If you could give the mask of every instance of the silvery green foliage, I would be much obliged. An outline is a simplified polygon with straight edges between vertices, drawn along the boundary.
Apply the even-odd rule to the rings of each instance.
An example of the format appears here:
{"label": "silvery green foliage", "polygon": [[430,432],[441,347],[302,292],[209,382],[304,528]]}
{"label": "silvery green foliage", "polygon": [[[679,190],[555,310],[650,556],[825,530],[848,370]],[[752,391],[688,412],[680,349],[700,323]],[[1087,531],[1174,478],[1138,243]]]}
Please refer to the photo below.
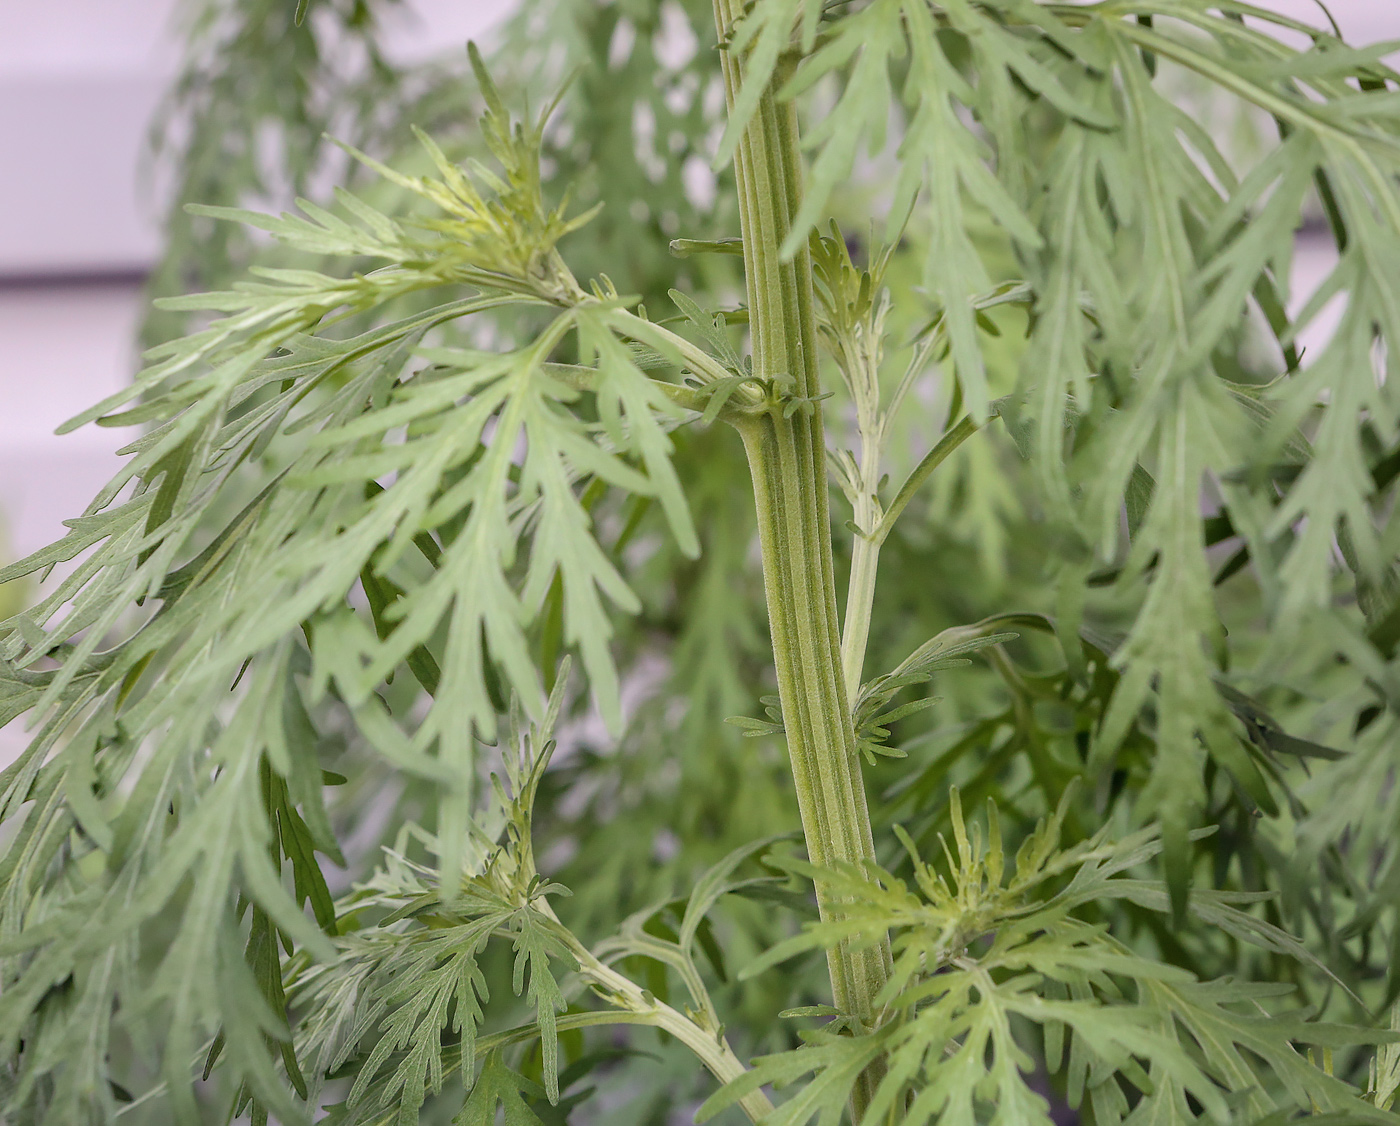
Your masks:
{"label": "silvery green foliage", "polygon": [[[788,1084],[812,1072],[815,1077],[770,1120],[787,1126],[840,1120],[853,1078],[883,1053],[889,1067],[866,1117],[921,1125],[951,1114],[959,1121],[1043,1121],[1049,1107],[1027,1079],[1036,1069],[1018,1034],[1023,1023],[1037,1028],[1047,1071],[1064,1074],[1068,1100],[1092,1112],[1094,1122],[1225,1121],[1238,1113],[1252,1121],[1295,1111],[1338,1112],[1384,1120],[1357,1092],[1306,1062],[1294,1045],[1345,1046],[1359,1030],[1305,1020],[1308,1012],[1262,1014],[1261,1003],[1292,991],[1286,986],[1221,979],[1201,983],[1189,972],[1145,956],[1077,914],[1083,907],[1126,899],[1151,912],[1171,910],[1163,887],[1125,875],[1161,850],[1152,829],[1110,842],[1106,829],[1068,848],[1058,847],[1067,802],[1025,839],[1009,866],[995,805],[989,807],[985,844],[978,824],[966,826],[956,788],[951,795],[952,845],[943,842],[947,868],[924,862],[907,835],[896,829],[910,855],[914,887],[885,871],[843,871],[836,884],[855,904],[845,920],[807,926],[745,969],[756,974],[807,949],[842,942],[867,942],[894,933],[895,970],[880,1000],[887,1017],[872,1035],[842,1035],[840,1019],[806,1035],[803,1048],[762,1058],[744,1078],[711,1098],[698,1117],[703,1120],[742,1091],[764,1083]],[[1240,908],[1249,898],[1199,891],[1191,903],[1196,919],[1247,943],[1306,959],[1306,951],[1292,938]],[[788,861],[788,870],[814,874],[806,862]]]}
{"label": "silvery green foliage", "polygon": [[[62,542],[10,570],[18,574],[89,553],[49,596],[11,621],[6,718],[30,708],[45,721],[29,748],[5,775],[5,814],[30,806],[9,851],[5,894],[18,922],[40,903],[52,942],[27,924],[12,949],[13,976],[0,1003],[9,1034],[63,1050],[27,1050],[11,1096],[15,1107],[46,1103],[46,1076],[57,1068],[103,1071],[110,1015],[166,1003],[165,1074],[175,1107],[194,1110],[184,1070],[226,996],[253,982],[237,942],[239,888],[288,940],[324,957],[329,939],[299,908],[312,899],[321,929],[337,926],[313,852],[340,859],[323,803],[310,712],[332,693],[376,752],[399,769],[431,781],[442,795],[443,877],[456,882],[475,784],[475,740],[495,737],[494,692],[536,701],[541,688],[526,633],[557,575],[561,639],[579,647],[605,715],[618,712],[604,598],[633,609],[636,600],[594,534],[580,480],[657,497],[692,552],[695,534],[668,457],[674,408],[614,332],[615,294],[583,295],[554,246],[579,220],[541,201],[537,126],[512,128],[489,86],[485,133],[501,168],[466,176],[426,141],[439,174],[413,181],[383,170],[433,205],[422,218],[391,219],[342,192],[336,214],[305,203],[305,218],[254,219],[286,244],[384,265],[343,279],[305,270],[266,269],[234,290],[170,303],[216,314],[205,329],[154,350],[141,376],[86,417],[149,424],[125,468]],[[510,303],[557,309],[534,341],[498,352],[424,346],[432,327]],[[371,310],[401,295],[448,284],[479,292],[341,339],[325,331],[329,310]],[[401,664],[438,700],[409,732],[391,717],[376,689]],[[544,362],[566,337],[595,368],[592,421],[570,411],[580,392],[550,376]],[[238,1061],[283,1019],[253,997],[224,1027],[224,1051]],[[174,934],[150,981],[134,963],[140,930],[164,912]],[[54,1089],[75,1115],[88,1099],[111,1107],[113,1092],[94,1079]],[[264,1063],[245,1078],[258,1097],[285,1114],[289,1104]],[[283,463],[271,485],[246,469],[274,444]],[[106,856],[106,876],[74,883],[67,867]],[[56,986],[82,997],[61,1015],[44,1003]],[[298,871],[294,895],[277,878],[284,856]],[[92,1011],[108,1014],[95,1037],[83,1025]],[[367,617],[346,600],[358,584]],[[37,1003],[41,1028],[24,1032]]]}
{"label": "silvery green foliage", "polygon": [[[814,153],[811,183],[789,241],[803,239],[866,143],[879,147],[892,104],[907,108],[890,213],[896,230],[910,212],[926,230],[923,281],[945,311],[951,361],[973,416],[986,417],[989,394],[973,301],[993,283],[971,233],[970,200],[987,210],[1013,247],[1033,295],[1032,324],[1011,415],[1041,479],[1047,516],[1060,524],[1088,570],[1098,558],[1125,552],[1120,584],[1147,579],[1147,591],[1115,663],[1128,672],[1095,739],[1095,758],[1114,756],[1135,713],[1153,699],[1164,745],[1147,796],[1165,825],[1177,898],[1185,888],[1185,832],[1202,803],[1199,754],[1252,777],[1235,748],[1240,731],[1212,685],[1223,641],[1199,510],[1203,475],[1219,480],[1232,535],[1248,548],[1270,619],[1284,633],[1334,597],[1334,533],[1344,525],[1349,566],[1368,589],[1381,581],[1386,566],[1375,515],[1383,488],[1365,463],[1363,432],[1393,442],[1396,412],[1372,346],[1395,338],[1394,259],[1384,251],[1400,213],[1388,68],[1322,33],[1302,58],[1268,33],[1304,27],[1251,5],[1184,0],[1141,11],[1133,5],[1059,6],[1025,2],[869,3],[827,20],[817,4],[789,0],[757,7],[736,33],[733,49],[751,48],[750,99],[740,98],[725,134],[731,147],[757,97],[757,77],[776,69],[796,25],[801,51],[782,87],[795,95],[834,73],[846,74],[839,102],[805,140]],[[1244,174],[1236,171],[1206,129],[1157,92],[1154,71],[1170,62],[1275,118],[1281,142]],[[1321,192],[1343,254],[1327,281],[1293,324],[1281,308],[1298,214],[1309,190]],[[1282,379],[1240,369],[1239,331],[1246,306],[1277,336]],[[1350,298],[1333,342],[1317,357],[1299,358],[1291,341],[1333,293],[1345,289]],[[1121,549],[1123,498],[1136,487],[1146,498]],[[1297,428],[1306,421],[1313,440],[1302,451]]]}
{"label": "silvery green foliage", "polygon": [[[188,335],[157,344],[133,386],[74,421],[137,427],[126,467],[58,543],[0,574],[0,580],[65,568],[39,601],[3,624],[0,721],[35,725],[30,749],[1,776],[0,1113],[13,1122],[308,1120],[326,1104],[335,1123],[656,1121],[712,1096],[706,1115],[769,1082],[786,1083],[770,1122],[840,1122],[857,1075],[885,1060],[867,1121],[1048,1121],[1047,1095],[1095,1121],[1395,1122],[1400,879],[1393,492],[1400,466],[1389,352],[1400,326],[1399,78],[1371,51],[1233,0],[1057,4],[1018,0],[759,0],[718,51],[708,3],[527,3],[492,61],[507,98],[452,69],[397,72],[376,53],[377,4],[285,3],[206,4],[177,106],[190,115],[182,202],[238,205],[286,185],[308,192],[328,123],[365,150],[351,189],[277,218],[227,205],[180,211],[161,286],[182,291],[187,273],[225,288],[163,303]],[[834,480],[853,507],[841,550],[878,539],[881,583],[854,709],[884,866],[817,873],[780,843],[796,820],[776,739],[741,740],[718,720],[757,709],[767,665],[748,476],[715,421],[758,393],[745,365],[726,178],[710,202],[687,190],[686,168],[730,155],[768,79],[809,108],[810,181],[788,248],[811,241],[830,376]],[[857,1030],[827,1008],[817,950],[890,932],[896,959],[878,1028]],[[1162,91],[1167,74],[1188,74],[1265,120],[1278,138],[1246,161]],[[1284,314],[1294,227],[1314,206],[1340,251],[1337,269],[1295,320]],[[657,1022],[651,1005],[759,1060],[719,1093],[684,1044],[628,1025]],[[1346,296],[1339,330],[1317,355],[1300,355],[1294,337],[1336,293]],[[812,876],[834,881],[853,907],[844,922],[811,925]],[[725,127],[719,51],[742,54],[749,72]],[[252,160],[252,137],[270,121],[286,130],[275,175]],[[349,38],[369,62],[359,79],[333,74],[325,45]],[[505,104],[535,104],[579,69],[561,105],[513,122]],[[883,198],[851,184],[866,158],[892,170]],[[757,737],[782,734],[777,706],[738,725]],[[984,845],[960,802],[991,802]],[[588,690],[557,664],[571,650]]]}

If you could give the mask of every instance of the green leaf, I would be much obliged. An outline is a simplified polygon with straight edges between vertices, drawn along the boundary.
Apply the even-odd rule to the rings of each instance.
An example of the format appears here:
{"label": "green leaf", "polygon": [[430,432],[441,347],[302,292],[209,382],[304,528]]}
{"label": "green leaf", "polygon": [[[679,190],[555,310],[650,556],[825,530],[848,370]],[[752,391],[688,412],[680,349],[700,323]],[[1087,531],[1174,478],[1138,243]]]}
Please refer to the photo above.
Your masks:
{"label": "green leaf", "polygon": [[499,1112],[504,1113],[504,1126],[542,1126],[541,1119],[531,1110],[525,1096],[537,1097],[540,1093],[535,1085],[504,1065],[497,1053],[490,1053],[462,1109],[453,1119],[454,1126],[497,1126]]}
{"label": "green leaf", "polygon": [[[556,1014],[565,1010],[567,1004],[550,968],[550,960],[557,957],[572,963],[572,957],[556,937],[540,925],[534,912],[527,910],[518,915],[515,922],[517,928],[514,940],[515,955],[513,989],[518,996],[524,987],[527,999],[534,1009],[539,1032],[543,1057],[545,1090],[550,1103],[557,1103],[559,1098]],[[525,982],[528,969],[528,987]]]}

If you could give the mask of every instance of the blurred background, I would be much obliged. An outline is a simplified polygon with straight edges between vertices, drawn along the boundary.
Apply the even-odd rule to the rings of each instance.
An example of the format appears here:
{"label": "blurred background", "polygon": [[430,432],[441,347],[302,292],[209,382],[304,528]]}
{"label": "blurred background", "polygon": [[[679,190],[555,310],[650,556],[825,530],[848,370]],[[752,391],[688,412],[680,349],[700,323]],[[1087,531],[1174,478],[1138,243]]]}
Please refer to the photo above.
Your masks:
{"label": "blurred background", "polygon": [[[62,519],[78,514],[115,469],[115,450],[131,435],[90,426],[59,439],[54,427],[127,381],[136,368],[145,279],[160,257],[165,204],[159,159],[153,159],[148,142],[153,116],[181,71],[183,23],[198,6],[179,0],[69,0],[51,5],[0,3],[0,347],[0,558],[18,558],[64,534]],[[484,36],[514,5],[514,0],[410,0],[394,13],[383,43],[390,60],[405,66],[461,50],[468,38]]]}
{"label": "blurred background", "polygon": [[[111,475],[122,433],[89,426],[61,439],[52,434],[59,423],[125,382],[135,369],[145,279],[159,259],[164,208],[160,161],[151,157],[147,142],[153,115],[180,72],[182,23],[197,6],[180,0],[67,0],[61,4],[0,4],[0,363],[0,558],[26,554],[63,534],[62,518],[76,514]],[[389,61],[405,65],[460,52],[467,38],[486,36],[520,0],[410,0],[394,13],[383,44]],[[1334,0],[1329,10],[1356,45],[1400,38],[1400,0]],[[1294,291],[1305,293],[1329,263],[1325,240],[1302,232]],[[1316,0],[1265,0],[1270,6],[1314,23],[1322,18]]]}

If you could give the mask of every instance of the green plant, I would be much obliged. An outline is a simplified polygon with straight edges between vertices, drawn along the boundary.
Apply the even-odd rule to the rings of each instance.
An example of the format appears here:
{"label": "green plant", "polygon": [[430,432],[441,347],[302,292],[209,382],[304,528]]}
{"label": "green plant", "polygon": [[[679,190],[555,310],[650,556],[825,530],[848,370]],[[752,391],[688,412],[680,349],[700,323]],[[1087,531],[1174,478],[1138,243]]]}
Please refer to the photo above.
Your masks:
{"label": "green plant", "polygon": [[[1395,723],[1397,423],[1388,347],[1400,337],[1399,78],[1370,50],[1235,0],[1130,2],[716,0],[707,32],[703,6],[561,4],[551,36],[579,35],[588,99],[515,120],[473,48],[483,114],[465,166],[421,133],[422,155],[385,164],[355,152],[385,186],[278,218],[222,206],[190,210],[268,232],[281,248],[229,290],[166,300],[193,331],[155,347],[133,385],[73,421],[142,427],[124,469],[59,543],[0,573],[0,583],[65,563],[69,570],[4,625],[0,723],[29,715],[35,737],[0,780],[5,846],[0,911],[0,1099],[16,1123],[233,1117],[341,1123],[659,1121],[688,1111],[775,1123],[1048,1122],[1050,1097],[1094,1122],[1392,1122],[1400,1055],[1400,848]],[[692,203],[692,231],[653,131],[633,127],[625,159],[577,149],[687,87],[672,148],[703,151],[705,75],[725,92],[716,161],[732,169],[739,235],[723,238],[724,205]],[[1157,84],[1167,70],[1189,73],[1276,125],[1278,138],[1242,169]],[[1294,320],[1285,303],[1292,234],[1314,196],[1340,252],[1337,270]],[[662,68],[637,40],[666,14],[719,47]],[[1338,292],[1347,297],[1333,342],[1305,358],[1295,335]],[[637,227],[633,247],[592,234],[613,191]],[[849,187],[861,154],[891,170],[886,193]],[[764,719],[721,716],[752,705],[770,656],[777,689]],[[659,646],[667,686],[624,708]],[[632,290],[590,265],[633,249]],[[557,178],[572,153],[589,207],[573,207]],[[826,213],[879,221],[855,244]],[[518,68],[531,9],[496,62]],[[716,306],[740,260],[746,301]],[[829,475],[852,507],[832,529]],[[755,514],[762,586],[746,578]],[[800,102],[826,105],[799,141]]]}

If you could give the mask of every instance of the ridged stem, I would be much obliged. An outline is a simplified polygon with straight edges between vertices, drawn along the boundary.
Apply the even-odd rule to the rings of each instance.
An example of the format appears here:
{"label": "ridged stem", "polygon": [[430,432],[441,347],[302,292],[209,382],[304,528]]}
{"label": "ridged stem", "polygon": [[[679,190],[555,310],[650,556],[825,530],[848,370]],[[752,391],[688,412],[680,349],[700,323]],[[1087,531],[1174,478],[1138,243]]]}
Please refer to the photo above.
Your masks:
{"label": "ridged stem", "polygon": [[[738,420],[753,479],[773,650],[784,724],[808,855],[817,866],[874,860],[873,840],[843,669],[834,576],[821,404],[808,401],[785,417],[780,407]],[[740,138],[734,160],[740,206],[754,373],[762,381],[790,375],[793,395],[810,401],[818,395],[817,344],[811,265],[805,247],[786,261],[780,252],[801,198],[801,169],[796,117],[792,104],[778,100],[770,86]],[[891,959],[888,942],[859,951],[843,945],[827,953],[835,1006],[869,1028],[875,1017],[873,1000],[890,975]],[[717,27],[723,43],[743,10],[742,0],[714,0]],[[729,105],[732,109],[743,79],[742,62],[726,50],[723,63]],[[858,1121],[882,1069],[876,1067],[859,1083],[852,1102]],[[818,883],[816,891],[822,918],[840,918],[841,902],[830,889]]]}

